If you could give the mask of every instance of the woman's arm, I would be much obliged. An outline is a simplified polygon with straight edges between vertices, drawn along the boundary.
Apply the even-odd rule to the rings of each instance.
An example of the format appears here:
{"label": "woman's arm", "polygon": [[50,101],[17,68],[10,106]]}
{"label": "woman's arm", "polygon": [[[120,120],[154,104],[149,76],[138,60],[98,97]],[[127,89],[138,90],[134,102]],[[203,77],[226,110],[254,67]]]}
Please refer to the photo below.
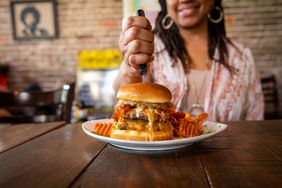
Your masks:
{"label": "woman's arm", "polygon": [[117,91],[119,87],[130,84],[131,83],[137,83],[142,81],[142,78],[138,70],[139,69],[132,68],[128,66],[126,62],[123,61],[121,64],[118,75],[117,76],[114,81],[113,87],[115,91]]}

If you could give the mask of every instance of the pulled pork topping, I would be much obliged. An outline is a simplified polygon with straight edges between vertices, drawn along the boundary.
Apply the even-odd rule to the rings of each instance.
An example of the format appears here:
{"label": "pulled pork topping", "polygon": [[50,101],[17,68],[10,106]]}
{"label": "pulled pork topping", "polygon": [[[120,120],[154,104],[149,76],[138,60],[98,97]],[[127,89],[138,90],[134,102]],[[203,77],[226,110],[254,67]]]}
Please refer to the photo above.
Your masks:
{"label": "pulled pork topping", "polygon": [[119,100],[115,107],[116,108],[123,108],[123,107],[128,105],[133,107],[142,108],[140,109],[151,108],[165,110],[174,106],[172,104],[171,102],[165,103],[152,103],[144,102],[140,102],[125,100]]}

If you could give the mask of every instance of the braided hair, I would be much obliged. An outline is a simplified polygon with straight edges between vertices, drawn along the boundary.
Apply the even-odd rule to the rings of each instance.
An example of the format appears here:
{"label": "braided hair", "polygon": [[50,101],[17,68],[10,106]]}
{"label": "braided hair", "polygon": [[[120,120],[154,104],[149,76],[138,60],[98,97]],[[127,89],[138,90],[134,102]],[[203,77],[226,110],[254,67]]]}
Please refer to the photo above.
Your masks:
{"label": "braided hair", "polygon": [[[179,30],[175,23],[168,29],[164,29],[162,26],[162,21],[167,14],[167,9],[166,0],[159,0],[159,2],[161,9],[157,16],[156,21],[156,25],[154,29],[154,33],[158,35],[165,46],[167,50],[169,55],[175,63],[179,60],[182,64],[185,72],[187,72],[192,63],[188,52],[186,51],[185,44],[183,37],[180,35]],[[228,57],[227,42],[233,45],[231,41],[226,36],[225,26],[224,21],[224,17],[219,23],[215,24],[208,20],[208,55],[211,60],[214,60],[224,66],[232,73],[234,72],[232,67],[228,63]],[[214,7],[219,7],[222,11],[223,9],[221,4],[221,0],[215,0]],[[219,59],[214,59],[214,55],[217,48],[219,53]]]}

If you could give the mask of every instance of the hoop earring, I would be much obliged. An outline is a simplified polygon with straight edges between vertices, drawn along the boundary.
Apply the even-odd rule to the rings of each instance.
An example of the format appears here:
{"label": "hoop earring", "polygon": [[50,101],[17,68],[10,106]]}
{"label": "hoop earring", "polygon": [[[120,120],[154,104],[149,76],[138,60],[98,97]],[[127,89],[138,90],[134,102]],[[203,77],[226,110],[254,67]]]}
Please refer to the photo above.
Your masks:
{"label": "hoop earring", "polygon": [[[173,24],[173,21],[168,14],[162,19],[161,26],[162,24],[163,29],[168,30],[166,29],[170,29]],[[168,19],[170,20],[169,23],[167,23]]]}
{"label": "hoop earring", "polygon": [[213,7],[210,12],[213,11],[218,11],[219,13],[219,17],[216,19],[212,18],[211,14],[209,12],[208,17],[208,18],[212,23],[216,24],[222,21],[223,19],[223,12],[221,8],[217,6],[215,7]]}

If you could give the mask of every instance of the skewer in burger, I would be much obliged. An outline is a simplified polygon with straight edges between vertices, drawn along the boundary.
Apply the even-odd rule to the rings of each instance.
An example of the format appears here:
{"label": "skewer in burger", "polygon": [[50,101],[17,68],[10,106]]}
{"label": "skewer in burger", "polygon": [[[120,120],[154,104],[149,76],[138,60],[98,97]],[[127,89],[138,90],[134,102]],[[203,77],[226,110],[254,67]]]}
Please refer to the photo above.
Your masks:
{"label": "skewer in burger", "polygon": [[171,117],[170,114],[174,109],[172,103],[170,102],[172,97],[171,92],[164,86],[152,83],[138,83],[125,86],[119,88],[116,97],[118,101],[115,107],[115,110],[112,116],[114,120],[113,128],[109,137],[127,140],[140,141],[150,141],[169,140],[173,138],[173,127],[170,120]]}

